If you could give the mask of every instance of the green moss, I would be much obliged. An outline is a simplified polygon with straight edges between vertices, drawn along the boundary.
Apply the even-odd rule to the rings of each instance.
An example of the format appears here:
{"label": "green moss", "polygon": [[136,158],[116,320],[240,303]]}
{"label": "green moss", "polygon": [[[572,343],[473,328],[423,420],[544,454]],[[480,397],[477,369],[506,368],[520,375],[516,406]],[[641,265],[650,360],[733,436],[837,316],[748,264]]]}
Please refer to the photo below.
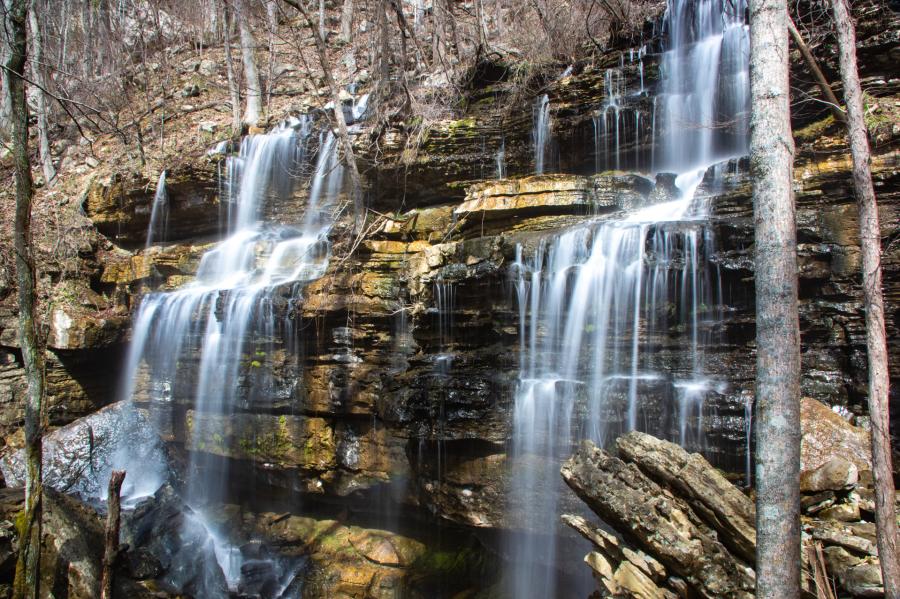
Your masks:
{"label": "green moss", "polygon": [[497,570],[497,564],[485,551],[475,546],[470,546],[454,551],[438,549],[427,552],[414,562],[411,568],[411,575],[419,585],[427,587],[434,583],[450,580],[456,581],[461,587],[476,583],[479,587],[486,581],[495,580],[495,574]]}
{"label": "green moss", "polygon": [[259,434],[253,437],[244,437],[238,440],[238,445],[243,453],[249,456],[262,459],[285,461],[294,447],[286,416],[282,415],[277,418],[276,426],[272,432]]}
{"label": "green moss", "polygon": [[795,138],[799,141],[810,141],[814,140],[822,135],[835,124],[835,118],[830,114],[823,119],[814,122],[801,129],[794,132]]}

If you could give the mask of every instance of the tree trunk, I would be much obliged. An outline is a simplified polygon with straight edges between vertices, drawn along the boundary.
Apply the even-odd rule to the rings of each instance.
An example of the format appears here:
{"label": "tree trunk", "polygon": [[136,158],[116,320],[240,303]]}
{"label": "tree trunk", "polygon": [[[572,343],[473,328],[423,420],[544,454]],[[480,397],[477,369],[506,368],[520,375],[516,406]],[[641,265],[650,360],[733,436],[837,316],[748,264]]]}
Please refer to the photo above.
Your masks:
{"label": "tree trunk", "polygon": [[834,94],[830,84],[818,64],[794,23],[789,16],[788,21],[789,32],[795,44],[801,53],[810,71],[816,80],[824,101],[828,103],[831,112],[835,119],[841,122],[846,122],[846,116],[840,107],[840,103]]}
{"label": "tree trunk", "polygon": [[800,549],[799,490],[800,442],[799,389],[800,360],[795,213],[792,190],[794,148],[790,120],[788,21],[786,0],[750,0],[750,67],[751,111],[750,162],[754,201],[757,334],[756,410],[757,552],[757,596],[761,599],[799,598],[801,561]]}
{"label": "tree trunk", "polygon": [[125,471],[119,471],[113,470],[111,474],[108,486],[108,495],[107,502],[108,510],[105,534],[105,548],[102,566],[101,591],[100,599],[113,599],[114,568],[118,557],[119,549],[120,515],[120,497],[121,489],[126,473]]}
{"label": "tree trunk", "polygon": [[255,127],[261,117],[261,105],[262,99],[261,88],[255,53],[256,44],[249,21],[249,14],[244,8],[242,0],[233,0],[240,33],[241,49],[247,92],[247,101],[243,119],[244,123]]}
{"label": "tree trunk", "polygon": [[[2,87],[0,90],[0,140],[7,141],[12,139],[13,132],[12,125],[12,99],[6,77],[4,77]],[[11,46],[9,35],[6,31],[6,27],[0,27],[0,58],[6,65],[10,58]]]}
{"label": "tree trunk", "polygon": [[344,0],[341,16],[341,40],[345,43],[350,43],[352,36],[352,30],[354,7],[354,0]]}
{"label": "tree trunk", "polygon": [[25,408],[25,443],[26,467],[25,512],[18,522],[19,546],[14,583],[13,596],[17,599],[35,599],[39,596],[42,489],[42,430],[43,422],[42,403],[44,392],[44,363],[42,349],[39,344],[35,319],[35,266],[32,252],[31,211],[33,191],[28,144],[28,115],[23,77],[25,72],[27,41],[27,0],[12,0],[8,3],[4,22],[9,38],[9,53],[3,75],[5,85],[9,90],[11,99],[16,198],[14,241],[17,271],[19,340],[27,381]]}
{"label": "tree trunk", "polygon": [[318,30],[319,36],[323,41],[327,39],[326,21],[325,0],[319,0],[318,7]]}
{"label": "tree trunk", "polygon": [[240,135],[242,127],[241,114],[241,98],[240,89],[235,71],[230,38],[231,34],[231,12],[229,8],[229,4],[227,0],[222,3],[223,9],[224,45],[227,78],[230,98],[232,106],[232,135],[236,136]]}
{"label": "tree trunk", "polygon": [[302,0],[282,0],[287,4],[298,10],[304,18],[313,36],[320,64],[326,84],[332,96],[333,112],[334,118],[337,125],[337,133],[344,152],[344,157],[351,176],[351,195],[356,217],[356,226],[357,232],[361,231],[364,223],[364,217],[362,195],[362,182],[346,123],[340,97],[340,91],[332,75],[327,56],[327,49],[323,38],[318,35],[318,30],[308,11],[302,6]]}
{"label": "tree trunk", "polygon": [[840,64],[847,114],[848,129],[853,168],[853,180],[859,213],[860,243],[862,262],[862,281],[866,322],[868,362],[868,398],[871,423],[871,439],[875,490],[877,542],[886,597],[893,599],[900,597],[900,555],[898,551],[898,534],[895,513],[895,493],[892,475],[889,408],[889,372],[882,287],[880,226],[877,205],[870,170],[870,152],[864,115],[862,91],[859,79],[856,55],[856,34],[849,6],[846,0],[832,0],[839,51]]}
{"label": "tree trunk", "polygon": [[268,0],[265,2],[268,30],[268,61],[266,77],[267,82],[264,109],[265,113],[269,115],[275,75],[275,61],[276,57],[275,44],[275,40],[278,29],[278,20],[276,4],[276,0]]}
{"label": "tree trunk", "polygon": [[36,85],[34,89],[36,101],[39,150],[42,171],[46,185],[51,185],[57,176],[53,165],[48,133],[47,102],[44,90],[48,89],[44,75],[45,70],[43,54],[42,30],[38,15],[39,8],[38,0],[32,0],[29,21],[31,29],[31,43],[32,53],[31,62],[33,79]]}
{"label": "tree trunk", "polygon": [[390,44],[389,21],[387,14],[389,0],[376,0],[375,7],[375,23],[377,30],[377,66],[378,80],[376,84],[374,97],[379,105],[391,96],[393,88],[391,81],[391,66],[390,61],[391,55]]}

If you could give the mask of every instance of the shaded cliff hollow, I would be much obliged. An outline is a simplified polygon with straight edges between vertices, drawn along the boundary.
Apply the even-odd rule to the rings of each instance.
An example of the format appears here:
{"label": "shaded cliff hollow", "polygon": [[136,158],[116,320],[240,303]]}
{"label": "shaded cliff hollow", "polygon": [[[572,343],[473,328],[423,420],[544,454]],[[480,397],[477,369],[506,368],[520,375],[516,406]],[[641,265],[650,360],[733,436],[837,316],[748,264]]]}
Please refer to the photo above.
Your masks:
{"label": "shaded cliff hollow", "polygon": [[[376,156],[363,134],[357,138],[370,192],[369,233],[357,244],[348,221],[340,221],[332,232],[333,254],[327,274],[303,290],[283,288],[273,301],[278,324],[273,339],[249,339],[241,382],[246,400],[222,428],[224,434],[187,447],[229,460],[240,477],[336,499],[394,484],[402,500],[427,507],[448,519],[478,527],[506,527],[504,467],[511,406],[519,365],[518,306],[508,280],[517,245],[532,251],[543,237],[590,218],[612,219],[626,210],[671,193],[671,182],[624,172],[648,164],[653,151],[649,135],[626,135],[617,172],[590,175],[610,165],[595,149],[613,145],[607,136],[595,141],[594,116],[610,102],[610,71],[631,91],[653,89],[659,40],[647,35],[647,53],[638,60],[620,50],[576,67],[565,77],[551,76],[534,91],[549,95],[552,128],[548,170],[570,173],[529,178],[533,165],[531,100],[510,111],[502,100],[513,92],[501,65],[479,77],[464,116],[435,124],[412,150],[401,127],[384,132]],[[224,155],[205,153],[216,138],[199,133],[183,153],[155,166],[167,169],[171,225],[166,243],[143,249],[158,170],[120,168],[111,149],[96,169],[85,161],[60,190],[47,194],[72,215],[64,231],[79,233],[69,261],[55,260],[50,241],[42,254],[42,281],[54,289],[47,306],[51,424],[63,424],[115,399],[116,365],[128,336],[129,316],[147,290],[176,288],[192,278],[202,254],[222,230],[219,178]],[[822,113],[810,109],[796,124],[798,143],[796,179],[800,247],[804,393],[864,418],[865,355],[855,214],[846,148],[841,133]],[[710,374],[730,382],[708,405],[705,425],[711,462],[737,472],[744,462],[744,406],[753,389],[754,310],[750,186],[742,175],[728,177],[722,190],[703,185],[699,193],[713,197],[714,262],[721,273],[725,319],[718,342],[706,348]],[[900,333],[897,221],[900,163],[892,122],[896,122],[898,94],[886,56],[897,55],[896,15],[886,29],[883,19],[866,12],[860,24],[860,58],[876,131],[874,169],[881,210],[889,339]],[[1,422],[11,433],[22,418],[16,403],[22,388],[10,278],[4,275],[0,338],[4,360],[0,382]],[[191,364],[184,364],[182,379],[170,381],[175,407],[166,439],[183,448],[198,417],[178,390],[194,389]],[[666,438],[676,433],[671,400],[664,389],[643,388],[640,412]],[[305,189],[269,201],[267,216],[282,223],[297,222],[304,209]],[[685,346],[682,334],[677,331],[658,340],[654,360],[661,366],[674,364]],[[652,117],[652,99],[646,94],[623,97],[624,111],[644,123]],[[508,180],[493,182],[497,151],[503,146]],[[286,114],[306,109],[300,101],[278,106]],[[899,372],[900,350],[891,344],[892,371]],[[813,94],[815,89],[798,76],[798,87]],[[140,383],[138,399],[149,398]]]}

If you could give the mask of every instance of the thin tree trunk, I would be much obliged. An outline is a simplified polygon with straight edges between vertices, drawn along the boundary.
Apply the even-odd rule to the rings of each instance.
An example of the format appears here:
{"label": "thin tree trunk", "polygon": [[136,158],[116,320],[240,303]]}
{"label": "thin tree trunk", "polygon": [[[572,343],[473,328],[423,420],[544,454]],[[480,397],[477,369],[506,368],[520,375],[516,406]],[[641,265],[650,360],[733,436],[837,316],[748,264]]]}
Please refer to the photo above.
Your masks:
{"label": "thin tree trunk", "polygon": [[478,34],[478,43],[484,53],[488,50],[487,30],[482,0],[474,0],[475,9]]}
{"label": "thin tree trunk", "polygon": [[278,23],[275,0],[267,0],[266,4],[267,24],[269,29],[268,34],[268,53],[269,51],[266,79],[267,80],[266,93],[264,108],[266,114],[270,114],[270,106],[275,76],[274,77],[276,56],[275,47],[275,37],[277,33]]}
{"label": "thin tree trunk", "polygon": [[3,74],[5,86],[9,89],[12,103],[13,154],[15,163],[16,208],[15,213],[14,244],[17,271],[19,340],[27,381],[25,408],[25,443],[26,465],[25,509],[23,517],[18,521],[19,546],[13,592],[15,599],[35,599],[39,596],[42,493],[42,439],[44,380],[44,363],[42,349],[39,344],[35,316],[35,265],[32,251],[31,210],[33,191],[28,144],[28,115],[23,77],[25,73],[27,41],[27,0],[11,0],[7,5],[5,24],[9,37],[10,51]]}
{"label": "thin tree trunk", "polygon": [[224,44],[224,49],[226,65],[226,71],[229,91],[232,107],[232,136],[240,135],[242,127],[241,114],[241,97],[240,90],[235,71],[230,38],[231,34],[231,16],[228,1],[222,2],[223,10]]}
{"label": "thin tree trunk", "polygon": [[318,34],[317,28],[309,13],[302,5],[302,0],[282,0],[287,4],[298,10],[306,21],[313,35],[320,64],[326,84],[331,93],[332,98],[334,118],[337,124],[338,134],[344,153],[344,157],[351,176],[351,195],[356,216],[356,224],[357,232],[361,231],[364,223],[364,218],[362,198],[362,183],[344,115],[339,89],[332,75],[327,56],[327,50],[324,40]]}
{"label": "thin tree trunk", "polygon": [[754,202],[756,286],[757,352],[756,376],[757,594],[758,599],[799,599],[801,561],[799,507],[800,427],[799,407],[800,337],[799,333],[795,211],[792,190],[794,148],[790,120],[788,21],[786,0],[750,0],[750,64],[751,114],[750,163]]}
{"label": "thin tree trunk", "polygon": [[318,30],[319,36],[323,41],[327,39],[326,21],[325,0],[319,0],[318,7]]}
{"label": "thin tree trunk", "polygon": [[389,0],[376,0],[376,21],[378,45],[377,50],[377,62],[378,78],[375,96],[378,105],[389,98],[392,92],[390,60],[390,38],[387,13]]}
{"label": "thin tree trunk", "polygon": [[[0,91],[0,138],[4,141],[11,140],[13,135],[12,118],[12,99],[9,87],[4,77],[2,88]],[[11,52],[11,41],[6,27],[0,27],[0,57],[5,65],[9,61]]]}
{"label": "thin tree trunk", "polygon": [[847,117],[855,193],[859,212],[860,244],[862,263],[862,283],[865,309],[868,359],[868,398],[871,423],[871,439],[875,488],[877,542],[886,598],[893,599],[900,597],[900,553],[898,549],[898,533],[895,512],[895,492],[892,474],[889,408],[889,371],[882,286],[880,225],[876,199],[870,172],[870,151],[864,117],[863,96],[858,73],[855,29],[847,0],[832,0]]}
{"label": "thin tree trunk", "polygon": [[350,43],[352,36],[352,28],[354,8],[354,0],[344,0],[341,16],[341,40],[345,43]]}
{"label": "thin tree trunk", "polygon": [[261,88],[255,53],[256,43],[249,22],[249,14],[244,8],[242,0],[233,0],[240,33],[241,49],[247,92],[247,101],[243,121],[250,125],[256,125],[261,117]]}
{"label": "thin tree trunk", "polygon": [[831,112],[835,119],[843,123],[847,122],[846,116],[840,107],[840,103],[833,91],[830,84],[818,64],[794,23],[789,16],[788,21],[789,31],[794,42],[804,59],[810,71],[816,80],[824,101],[828,103]]}
{"label": "thin tree trunk", "polygon": [[107,502],[108,510],[105,534],[105,548],[102,566],[101,589],[101,599],[113,599],[113,593],[114,571],[119,552],[120,514],[120,493],[126,472],[114,470],[111,474],[108,486],[108,493]]}
{"label": "thin tree trunk", "polygon": [[29,21],[31,28],[31,43],[32,53],[31,62],[33,79],[36,85],[34,88],[37,112],[37,122],[40,160],[45,183],[48,187],[54,182],[56,175],[52,160],[48,132],[49,127],[47,115],[47,102],[44,90],[48,88],[44,74],[42,31],[38,16],[39,8],[39,0],[32,0]]}

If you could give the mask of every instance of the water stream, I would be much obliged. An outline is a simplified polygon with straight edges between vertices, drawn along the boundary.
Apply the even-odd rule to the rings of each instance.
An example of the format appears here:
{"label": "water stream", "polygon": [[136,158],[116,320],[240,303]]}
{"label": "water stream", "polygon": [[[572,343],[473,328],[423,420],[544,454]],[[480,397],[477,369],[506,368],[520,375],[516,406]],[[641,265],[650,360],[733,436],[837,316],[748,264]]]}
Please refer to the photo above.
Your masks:
{"label": "water stream", "polygon": [[[184,526],[206,528],[217,562],[231,591],[243,584],[244,557],[206,517],[206,507],[227,500],[227,472],[222,471],[222,460],[216,457],[216,445],[223,442],[229,417],[246,406],[258,377],[248,356],[271,347],[276,326],[273,305],[286,298],[293,299],[297,285],[320,277],[325,272],[330,254],[327,236],[333,223],[344,176],[335,137],[330,130],[316,128],[311,117],[305,117],[283,124],[271,133],[245,137],[238,155],[227,158],[223,203],[228,236],[202,256],[194,281],[174,291],[147,293],[135,319],[120,395],[122,399],[136,399],[149,405],[159,431],[171,431],[180,410],[186,410],[188,458],[184,499],[192,510]],[[304,217],[298,226],[272,225],[263,218],[267,199],[291,198],[308,178],[309,186]],[[164,473],[143,471],[138,464],[130,464],[129,479],[140,490],[154,489],[164,482]],[[276,571],[272,574],[281,581],[285,574]],[[249,569],[259,571],[259,563]]]}
{"label": "water stream", "polygon": [[548,145],[550,138],[550,106],[548,94],[544,94],[537,99],[533,108],[533,127],[532,136],[534,151],[535,173],[539,175],[544,173],[548,150]]}
{"label": "water stream", "polygon": [[[520,372],[513,417],[510,505],[526,534],[511,536],[507,549],[512,568],[506,584],[510,597],[539,598],[556,596],[564,586],[568,592],[588,593],[592,583],[557,573],[561,557],[559,516],[569,495],[563,490],[558,468],[578,439],[588,438],[607,446],[623,433],[636,428],[677,442],[694,451],[704,451],[705,403],[711,395],[725,392],[725,384],[706,373],[703,349],[721,327],[721,292],[717,268],[710,260],[716,242],[709,222],[708,196],[696,190],[723,170],[712,165],[746,154],[747,70],[748,51],[743,2],[670,0],[663,22],[670,42],[660,61],[661,76],[653,103],[652,136],[661,142],[652,171],[676,173],[675,190],[668,199],[607,220],[592,221],[542,240],[534,249],[519,248],[512,273],[519,312]],[[607,102],[595,118],[596,169],[619,168],[622,149],[642,135],[640,112],[622,105],[627,92],[621,68],[606,72]],[[535,106],[535,160],[540,174],[543,163],[538,147],[541,99]],[[642,74],[643,50],[631,54]],[[665,352],[666,346],[678,346],[684,350]],[[642,76],[639,93],[645,91]]]}
{"label": "water stream", "polygon": [[166,177],[167,173],[164,169],[160,174],[157,184],[151,209],[151,216],[147,232],[146,247],[151,247],[153,243],[165,241],[167,235],[169,214],[168,205],[168,194],[166,186]]}

